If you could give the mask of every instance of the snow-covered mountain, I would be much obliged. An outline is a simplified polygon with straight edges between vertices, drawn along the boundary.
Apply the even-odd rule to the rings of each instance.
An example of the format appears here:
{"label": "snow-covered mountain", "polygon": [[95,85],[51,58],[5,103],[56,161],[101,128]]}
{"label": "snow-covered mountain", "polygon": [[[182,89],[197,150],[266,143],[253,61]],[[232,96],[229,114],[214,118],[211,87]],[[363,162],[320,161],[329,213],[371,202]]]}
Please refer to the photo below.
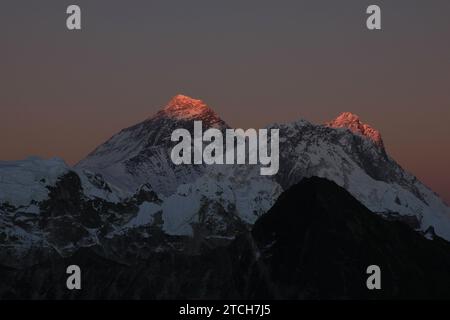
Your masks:
{"label": "snow-covered mountain", "polygon": [[435,233],[450,241],[450,209],[441,198],[411,174],[407,172],[386,153],[379,132],[369,126],[362,123],[356,115],[345,113],[333,121],[325,125],[315,125],[303,120],[292,123],[272,126],[280,129],[280,171],[275,179],[285,189],[306,177],[316,176],[326,178],[335,182],[346,189],[357,199],[374,212],[380,213],[389,219],[403,220],[415,228],[431,235]]}
{"label": "snow-covered mountain", "polygon": [[[80,247],[99,247],[104,253],[116,255],[121,247],[143,254],[168,248],[180,250],[232,239],[240,230],[248,228],[263,214],[269,210],[283,191],[307,177],[316,176],[327,178],[348,190],[352,195],[372,211],[392,220],[401,220],[430,237],[436,234],[450,241],[450,210],[440,198],[412,175],[403,170],[386,152],[380,133],[351,113],[345,113],[324,125],[316,125],[303,120],[285,124],[272,124],[268,128],[280,128],[280,170],[276,176],[261,176],[257,165],[173,165],[169,153],[174,144],[170,139],[173,130],[183,128],[192,132],[194,120],[202,120],[204,128],[212,127],[224,130],[230,127],[204,102],[178,94],[155,115],[143,122],[123,130],[101,145],[72,169],[59,159],[44,160],[35,158],[14,162],[0,162],[0,246],[9,250],[0,254],[15,255],[20,262],[21,257],[33,257],[36,249],[55,250],[63,255],[69,255]],[[181,235],[195,239],[195,245],[178,242]]]}
{"label": "snow-covered mountain", "polygon": [[202,121],[204,127],[223,129],[228,128],[227,124],[220,119],[218,115],[201,101],[193,99],[183,95],[177,95],[164,107],[156,114],[143,122],[123,130],[101,145],[84,159],[77,164],[76,168],[82,170],[101,174],[105,179],[129,194],[133,193],[142,185],[148,183],[161,194],[169,195],[175,192],[178,185],[192,181],[202,175],[204,167],[199,165],[189,166],[175,166],[170,159],[171,134],[174,129],[183,128],[193,131],[193,121]]}
{"label": "snow-covered mountain", "polygon": [[[440,239],[428,240],[404,224],[387,221],[369,210],[344,189],[326,179],[314,177],[305,179],[282,193],[272,208],[256,221],[251,232],[245,230],[233,240],[210,238],[203,242],[208,247],[193,252],[188,248],[195,246],[196,240],[191,240],[191,246],[180,247],[178,242],[164,238],[154,226],[138,237],[132,234],[117,236],[99,246],[81,248],[71,256],[52,254],[35,260],[32,266],[22,265],[16,268],[4,267],[5,259],[0,260],[0,299],[112,299],[149,299],[153,300],[180,299],[270,300],[290,299],[310,300],[331,299],[450,299],[450,243]],[[382,270],[382,290],[367,290],[365,269],[375,262]],[[82,290],[66,290],[67,265],[78,264],[82,269]],[[140,219],[132,219],[132,226],[140,225]],[[139,217],[149,217],[140,211]]]}
{"label": "snow-covered mountain", "polygon": [[[57,286],[66,284],[63,269],[69,264],[81,264],[89,286],[81,292],[87,298],[123,297],[178,298],[212,297],[253,298],[265,293],[270,297],[318,297],[330,297],[329,291],[336,297],[365,296],[367,291],[355,274],[369,263],[388,263],[387,270],[394,282],[385,286],[386,296],[434,296],[437,284],[448,297],[448,243],[435,235],[450,241],[450,209],[439,197],[412,175],[401,168],[387,153],[380,132],[349,112],[323,125],[312,124],[304,120],[267,126],[280,130],[280,170],[275,176],[261,176],[259,165],[174,165],[170,158],[172,131],[181,127],[193,132],[193,121],[200,120],[205,128],[212,127],[222,130],[229,128],[210,107],[201,101],[178,94],[154,116],[113,136],[73,168],[60,159],[45,160],[33,157],[20,161],[0,161],[0,297],[80,297]],[[423,280],[418,286],[404,286],[413,272]],[[426,239],[401,223],[392,223],[385,220],[399,220],[420,232]],[[330,274],[330,264],[333,278],[343,282],[323,281]],[[268,287],[261,291],[261,283]]]}
{"label": "snow-covered mountain", "polygon": [[193,235],[194,231],[216,237],[229,237],[234,235],[240,224],[252,224],[262,214],[270,208],[283,189],[271,179],[260,176],[256,168],[248,168],[244,166],[207,166],[203,165],[181,166],[174,165],[170,157],[171,149],[174,145],[170,138],[173,130],[183,128],[193,132],[193,121],[202,121],[203,129],[214,128],[225,130],[229,127],[217,114],[202,101],[178,94],[154,116],[141,123],[121,131],[91,153],[76,166],[77,170],[85,173],[94,172],[101,175],[105,180],[121,189],[123,194],[132,195],[142,184],[147,184],[164,200],[161,208],[164,219],[163,230],[169,234],[178,235]]}
{"label": "snow-covered mountain", "polygon": [[[334,181],[345,188],[370,209],[393,219],[401,219],[424,232],[434,232],[450,241],[450,210],[440,198],[412,175],[405,171],[387,154],[379,131],[364,123],[354,114],[346,112],[324,125],[315,125],[303,120],[287,124],[275,124],[267,128],[280,128],[280,171],[273,179],[256,177],[257,173],[253,168],[244,169],[240,166],[174,166],[169,157],[170,136],[173,129],[182,127],[192,130],[192,120],[202,120],[206,126],[222,128],[228,127],[214,112],[201,101],[184,96],[178,95],[164,108],[149,120],[123,131],[101,146],[78,165],[77,169],[84,169],[101,174],[107,181],[132,191],[141,184],[150,182],[156,193],[166,195],[177,194],[178,187],[185,184],[180,190],[203,190],[193,198],[206,196],[212,200],[207,190],[218,183],[218,189],[228,184],[231,190],[239,190],[243,194],[249,193],[240,203],[249,203],[258,196],[249,191],[259,187],[249,182],[257,179],[262,191],[273,190],[266,195],[276,196],[280,191],[279,185],[284,189],[306,177],[315,176],[325,177]],[[226,183],[211,177],[218,172],[229,178]],[[242,210],[239,215],[247,218],[252,215]],[[166,221],[174,221],[174,214],[166,215]],[[238,198],[235,191],[233,197]],[[251,223],[253,219],[245,219]],[[185,203],[192,203],[189,199]]]}
{"label": "snow-covered mountain", "polygon": [[113,229],[117,223],[122,224],[138,211],[142,201],[132,198],[121,198],[120,190],[106,183],[99,175],[78,171],[70,167],[61,159],[57,158],[46,160],[34,156],[20,161],[0,161],[0,261],[12,266],[33,263],[55,250],[62,255],[70,254],[79,248],[85,246],[91,246],[97,243],[101,228]]}

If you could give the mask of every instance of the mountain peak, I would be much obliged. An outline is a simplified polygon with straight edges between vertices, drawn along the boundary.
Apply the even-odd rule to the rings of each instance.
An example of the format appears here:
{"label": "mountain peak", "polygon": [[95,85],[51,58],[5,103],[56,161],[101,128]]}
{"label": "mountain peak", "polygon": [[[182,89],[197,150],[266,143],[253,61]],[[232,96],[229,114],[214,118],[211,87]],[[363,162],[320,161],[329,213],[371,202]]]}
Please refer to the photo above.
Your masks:
{"label": "mountain peak", "polygon": [[161,111],[160,110],[156,116],[178,120],[189,121],[203,121],[207,127],[228,127],[224,121],[205,103],[202,100],[193,98],[182,94],[176,94]]}
{"label": "mountain peak", "polygon": [[201,100],[192,98],[186,95],[178,94],[171,99],[168,104],[164,107],[162,111],[166,114],[174,118],[183,119],[190,119],[209,111],[209,107]]}
{"label": "mountain peak", "polygon": [[383,141],[380,132],[369,125],[362,122],[359,116],[350,112],[344,112],[332,121],[326,123],[326,127],[327,126],[334,128],[346,128],[353,132],[353,133],[361,135],[368,138],[375,143],[378,147],[384,148]]}
{"label": "mountain peak", "polygon": [[357,115],[351,112],[344,112],[340,114],[335,120],[341,121],[356,122],[360,122],[360,117]]}

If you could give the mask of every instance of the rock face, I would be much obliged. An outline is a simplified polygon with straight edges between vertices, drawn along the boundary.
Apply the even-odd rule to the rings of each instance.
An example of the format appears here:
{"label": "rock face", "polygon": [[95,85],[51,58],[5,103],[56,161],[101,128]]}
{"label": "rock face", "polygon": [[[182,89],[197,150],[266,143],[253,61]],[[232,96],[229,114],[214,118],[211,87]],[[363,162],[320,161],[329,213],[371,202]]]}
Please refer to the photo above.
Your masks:
{"label": "rock face", "polygon": [[[233,241],[221,246],[203,249],[200,253],[191,256],[188,252],[173,249],[154,252],[140,259],[130,259],[135,253],[131,250],[126,251],[128,255],[127,264],[111,257],[97,247],[85,248],[66,258],[53,254],[42,262],[21,270],[3,267],[0,276],[0,297],[7,298],[91,299],[95,298],[160,299],[307,299],[450,298],[450,244],[440,239],[428,240],[412,230],[403,223],[387,221],[371,212],[344,189],[332,182],[321,178],[311,178],[303,180],[283,193],[272,208],[257,220],[251,232],[243,232]],[[70,264],[79,264],[83,273],[83,290],[77,292],[65,290],[65,267]],[[380,266],[382,273],[382,291],[369,291],[366,287],[366,267],[373,264]]]}

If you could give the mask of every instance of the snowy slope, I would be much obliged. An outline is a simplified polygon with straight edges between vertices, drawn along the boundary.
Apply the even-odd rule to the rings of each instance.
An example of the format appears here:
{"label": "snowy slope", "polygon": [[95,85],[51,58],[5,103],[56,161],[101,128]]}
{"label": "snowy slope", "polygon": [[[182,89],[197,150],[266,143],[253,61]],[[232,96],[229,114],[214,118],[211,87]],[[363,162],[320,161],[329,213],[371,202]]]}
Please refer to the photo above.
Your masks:
{"label": "snowy slope", "polygon": [[0,203],[8,203],[15,206],[21,206],[30,205],[33,201],[38,202],[44,200],[47,196],[48,192],[47,185],[53,185],[60,176],[70,170],[63,160],[56,158],[48,160],[43,160],[36,157],[31,157],[21,161],[0,161]]}
{"label": "snowy slope", "polygon": [[[237,208],[228,210],[239,217],[244,222],[252,224],[254,211],[263,210],[275,199],[268,200],[269,196],[276,197],[280,190],[288,188],[305,177],[315,176],[324,177],[334,181],[345,188],[370,209],[391,217],[401,217],[415,228],[426,232],[431,226],[437,234],[450,240],[450,210],[441,199],[412,175],[401,168],[386,152],[380,132],[371,126],[362,122],[359,116],[346,112],[324,125],[315,125],[303,120],[287,124],[277,124],[267,127],[280,129],[280,171],[274,178],[261,178],[258,171],[252,166],[225,165],[221,167],[197,165],[189,166],[185,165],[175,166],[169,156],[171,146],[170,137],[173,129],[184,128],[192,131],[194,120],[202,120],[205,127],[229,128],[215,112],[200,100],[178,95],[154,116],[143,122],[118,133],[77,165],[77,170],[87,170],[100,174],[110,183],[131,194],[143,184],[149,183],[154,191],[164,198],[164,229],[171,234],[192,234],[191,225],[199,222],[199,211],[205,206],[225,208]],[[253,204],[263,198],[258,208]]]}
{"label": "snowy slope", "polygon": [[175,193],[164,199],[163,211],[164,229],[168,234],[177,235],[193,235],[193,225],[198,224],[206,225],[214,236],[233,236],[236,230],[234,224],[251,225],[264,213],[270,209],[282,191],[281,186],[270,178],[259,175],[259,167],[250,168],[245,166],[212,166],[202,176],[192,183],[180,185]]}
{"label": "snowy slope", "polygon": [[280,129],[281,171],[276,178],[285,189],[305,177],[317,176],[326,178],[335,182],[346,189],[372,211],[387,214],[399,214],[406,217],[415,217],[417,221],[417,228],[425,232],[431,226],[437,234],[446,239],[450,240],[450,210],[444,202],[433,192],[415,177],[404,170],[385,152],[380,135],[374,141],[373,136],[367,136],[360,132],[355,132],[351,126],[348,130],[343,126],[337,129],[326,126],[315,125],[303,120],[294,123],[274,126]]}
{"label": "snowy slope", "polygon": [[[38,157],[30,157],[24,160],[14,161],[0,161],[0,204],[9,204],[15,207],[36,206],[36,204],[46,199],[49,191],[48,187],[54,185],[61,176],[73,170],[65,163],[63,159],[55,158],[46,160]],[[112,190],[110,186],[99,176],[88,172],[79,170],[78,173],[82,182],[85,195],[90,198],[99,198],[116,202],[120,201],[120,193],[118,189]]]}
{"label": "snowy slope", "polygon": [[115,214],[115,210],[120,210],[120,214],[126,217],[127,212],[120,203],[124,201],[117,189],[109,185],[98,175],[86,172],[77,172],[68,166],[62,159],[56,158],[46,160],[36,157],[30,157],[24,160],[16,161],[0,161],[0,260],[5,265],[15,266],[35,263],[36,259],[53,251],[58,252],[63,255],[71,253],[80,247],[93,245],[97,243],[97,228],[93,225],[93,221],[108,217],[108,212]]}
{"label": "snowy slope", "polygon": [[18,239],[17,246],[30,246],[37,243],[45,243],[63,253],[71,252],[79,246],[88,246],[101,243],[102,239],[115,239],[146,227],[160,228],[168,235],[219,237],[231,238],[242,228],[246,228],[271,207],[281,192],[306,177],[317,176],[332,180],[346,189],[371,210],[386,217],[405,221],[413,227],[430,235],[434,233],[450,241],[450,210],[441,199],[412,175],[401,168],[386,152],[380,132],[349,112],[324,125],[315,125],[303,120],[285,124],[275,124],[267,127],[280,129],[280,170],[276,176],[260,176],[259,166],[227,165],[212,166],[198,165],[174,165],[170,158],[171,143],[170,138],[173,129],[184,128],[192,131],[194,120],[201,120],[205,128],[214,127],[223,130],[229,127],[213,110],[200,100],[178,95],[156,114],[145,121],[122,131],[100,146],[74,168],[70,168],[60,159],[43,160],[38,158],[31,158],[21,161],[0,161],[0,231],[4,230],[6,239]]}
{"label": "snowy slope", "polygon": [[76,168],[101,174],[107,181],[132,195],[141,185],[148,183],[161,194],[168,195],[176,191],[178,185],[191,182],[203,174],[204,167],[199,165],[193,166],[175,166],[170,159],[170,154],[172,143],[170,139],[174,129],[185,128],[193,132],[193,121],[198,120],[202,121],[204,128],[214,127],[215,128],[224,129],[228,127],[217,115],[213,110],[206,106],[202,101],[190,98],[183,95],[177,95],[154,116],[139,124],[123,130],[101,145],[78,164]]}

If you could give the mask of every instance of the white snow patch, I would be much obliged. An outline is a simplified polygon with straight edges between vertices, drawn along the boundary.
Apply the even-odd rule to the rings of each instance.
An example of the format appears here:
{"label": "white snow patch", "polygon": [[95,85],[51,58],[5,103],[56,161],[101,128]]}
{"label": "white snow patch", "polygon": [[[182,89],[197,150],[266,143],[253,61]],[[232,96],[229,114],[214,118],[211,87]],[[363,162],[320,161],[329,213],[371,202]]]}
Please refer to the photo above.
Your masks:
{"label": "white snow patch", "polygon": [[46,199],[48,195],[48,191],[47,186],[54,185],[58,178],[69,171],[69,168],[63,160],[59,158],[55,158],[46,160],[36,157],[31,157],[24,160],[16,161],[0,161],[0,203],[8,203],[17,207],[29,205],[33,201],[41,201]]}

